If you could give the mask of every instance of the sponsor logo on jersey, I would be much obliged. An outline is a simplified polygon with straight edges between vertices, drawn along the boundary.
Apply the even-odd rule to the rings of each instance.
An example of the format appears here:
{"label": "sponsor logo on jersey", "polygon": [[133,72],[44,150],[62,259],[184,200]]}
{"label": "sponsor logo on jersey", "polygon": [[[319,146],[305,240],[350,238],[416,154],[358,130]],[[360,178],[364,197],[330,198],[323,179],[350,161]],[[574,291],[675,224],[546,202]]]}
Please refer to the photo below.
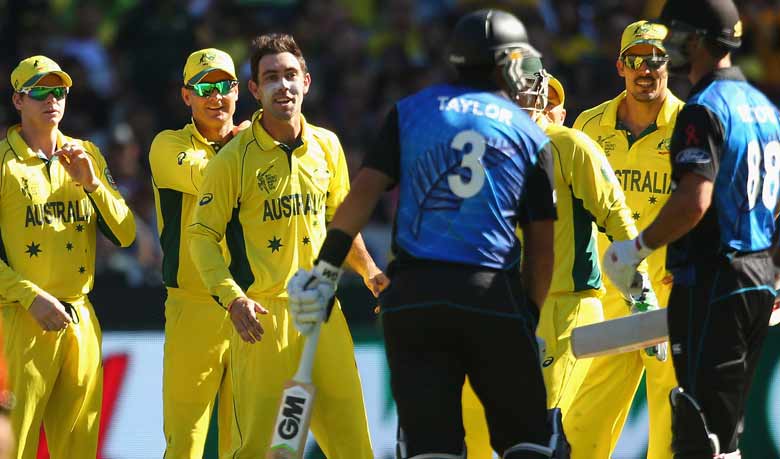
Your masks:
{"label": "sponsor logo on jersey", "polygon": [[184,160],[186,159],[187,153],[185,152],[180,152],[177,156],[177,164],[179,165],[183,165]]}
{"label": "sponsor logo on jersey", "polygon": [[260,190],[265,192],[268,194],[272,193],[276,188],[279,182],[278,176],[270,173],[270,171],[274,166],[272,163],[266,170],[261,172],[258,169],[256,177],[258,186]]}
{"label": "sponsor logo on jersey", "polygon": [[658,154],[664,155],[668,155],[670,152],[671,142],[671,138],[667,138],[661,140],[656,147],[656,150],[658,150]]}
{"label": "sponsor logo on jersey", "polygon": [[711,158],[709,154],[705,151],[701,149],[697,148],[686,148],[678,153],[675,158],[675,163],[680,164],[706,164],[711,162]]}
{"label": "sponsor logo on jersey", "polygon": [[33,197],[31,193],[29,186],[29,182],[27,178],[22,177],[21,180],[21,191],[24,196],[32,201]]}
{"label": "sponsor logo on jersey", "polygon": [[268,221],[274,221],[283,218],[288,218],[299,215],[317,215],[319,211],[325,207],[325,194],[317,194],[307,193],[303,195],[296,193],[275,198],[266,199],[264,203],[263,222]]}
{"label": "sponsor logo on jersey", "polygon": [[104,170],[104,174],[109,184],[114,190],[118,189],[117,185],[113,177],[108,168],[107,166]]}
{"label": "sponsor logo on jersey", "polygon": [[92,207],[84,200],[78,201],[59,201],[28,205],[26,210],[25,227],[36,226],[50,225],[56,222],[66,223],[81,222],[87,222],[92,213],[91,211]]}
{"label": "sponsor logo on jersey", "polygon": [[647,171],[631,169],[617,169],[613,171],[625,192],[647,192],[655,194],[671,194],[671,179],[668,173],[660,173],[656,171]]}
{"label": "sponsor logo on jersey", "polygon": [[203,195],[203,196],[200,200],[198,205],[203,206],[209,203],[213,200],[213,194],[211,193],[207,193]]}
{"label": "sponsor logo on jersey", "polygon": [[606,156],[610,156],[611,152],[614,151],[616,146],[614,142],[607,141],[616,135],[611,133],[610,135],[604,136],[599,135],[596,140],[596,141],[601,147],[604,152],[605,152]]}

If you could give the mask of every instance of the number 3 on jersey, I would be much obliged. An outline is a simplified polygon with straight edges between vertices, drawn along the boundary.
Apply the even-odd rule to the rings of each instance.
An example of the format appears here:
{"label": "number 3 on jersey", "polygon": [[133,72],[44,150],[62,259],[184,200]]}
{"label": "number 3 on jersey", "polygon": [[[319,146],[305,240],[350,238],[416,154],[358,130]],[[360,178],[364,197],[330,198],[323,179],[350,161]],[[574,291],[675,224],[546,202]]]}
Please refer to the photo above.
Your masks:
{"label": "number 3 on jersey", "polygon": [[747,183],[748,210],[752,209],[755,205],[758,197],[759,187],[761,190],[761,198],[765,208],[771,211],[775,209],[780,188],[780,142],[776,141],[770,141],[763,150],[764,176],[762,180],[761,172],[762,152],[759,144],[755,139],[748,144],[747,155],[748,174]]}
{"label": "number 3 on jersey", "polygon": [[465,182],[460,174],[450,174],[448,177],[448,183],[450,188],[455,195],[464,199],[469,198],[475,195],[480,191],[484,184],[485,178],[485,171],[480,161],[486,150],[486,140],[481,134],[473,130],[466,130],[458,133],[453,139],[451,143],[451,148],[460,152],[464,151],[466,146],[471,146],[471,151],[463,156],[460,166],[469,170],[471,176],[468,182]]}

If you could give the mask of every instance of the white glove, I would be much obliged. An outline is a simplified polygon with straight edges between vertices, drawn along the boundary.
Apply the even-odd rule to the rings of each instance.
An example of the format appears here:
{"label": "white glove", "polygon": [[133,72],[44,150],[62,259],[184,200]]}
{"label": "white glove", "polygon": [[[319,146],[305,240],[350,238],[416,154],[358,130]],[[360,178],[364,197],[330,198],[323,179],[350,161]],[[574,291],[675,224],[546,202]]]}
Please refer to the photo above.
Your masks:
{"label": "white glove", "polygon": [[653,250],[646,247],[642,241],[642,233],[638,237],[632,240],[618,241],[613,242],[606,251],[602,260],[602,267],[605,273],[617,288],[627,297],[631,296],[634,293],[641,287],[638,283],[641,279],[636,275],[636,268]]}
{"label": "white glove", "polygon": [[333,266],[326,262],[319,261],[312,270],[300,269],[288,283],[287,289],[289,298],[289,310],[296,328],[304,335],[309,335],[314,329],[316,324],[326,321],[330,313],[336,288],[341,274],[341,269]]}
{"label": "white glove", "polygon": [[[643,313],[659,309],[658,301],[648,277],[646,273],[639,273],[640,285],[639,292],[634,291],[630,297],[631,301],[631,314]],[[667,341],[659,344],[645,348],[645,351],[648,356],[655,356],[657,360],[662,362],[667,360],[668,354],[668,346]]]}

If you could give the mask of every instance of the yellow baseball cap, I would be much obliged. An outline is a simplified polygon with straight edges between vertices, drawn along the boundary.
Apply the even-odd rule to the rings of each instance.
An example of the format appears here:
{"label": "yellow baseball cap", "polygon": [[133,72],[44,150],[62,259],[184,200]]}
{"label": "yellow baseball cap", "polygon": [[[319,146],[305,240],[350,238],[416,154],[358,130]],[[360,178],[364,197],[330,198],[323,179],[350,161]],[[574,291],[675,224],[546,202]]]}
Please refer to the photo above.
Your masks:
{"label": "yellow baseball cap", "polygon": [[565,100],[565,94],[564,89],[561,82],[556,78],[550,74],[549,78],[548,83],[549,88],[552,88],[558,94],[560,101],[559,105],[563,107]]}
{"label": "yellow baseball cap", "polygon": [[627,49],[638,44],[649,44],[665,52],[663,44],[663,40],[666,36],[668,31],[664,25],[657,23],[652,23],[645,20],[640,20],[627,26],[622,34],[620,55],[622,56]]}
{"label": "yellow baseball cap", "polygon": [[226,52],[213,48],[209,48],[193,52],[187,59],[183,72],[183,80],[185,85],[192,85],[198,83],[207,73],[217,70],[221,70],[229,74],[232,79],[237,80],[235,68],[232,58]]}
{"label": "yellow baseball cap", "polygon": [[44,77],[49,74],[54,74],[59,76],[66,87],[72,87],[72,79],[67,73],[63,71],[57,63],[50,58],[40,55],[27,58],[21,61],[11,73],[11,84],[16,92],[33,87]]}

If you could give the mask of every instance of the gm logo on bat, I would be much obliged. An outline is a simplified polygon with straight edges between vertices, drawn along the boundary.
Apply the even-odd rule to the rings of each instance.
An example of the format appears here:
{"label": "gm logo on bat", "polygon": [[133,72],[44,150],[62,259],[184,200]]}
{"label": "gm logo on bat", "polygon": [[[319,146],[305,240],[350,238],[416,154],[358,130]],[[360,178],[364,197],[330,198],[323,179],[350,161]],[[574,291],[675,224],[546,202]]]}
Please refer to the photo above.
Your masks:
{"label": "gm logo on bat", "polygon": [[283,412],[284,418],[280,421],[277,428],[277,432],[282,439],[286,440],[290,440],[296,437],[300,429],[301,416],[304,410],[304,406],[306,402],[306,398],[290,395],[285,398]]}

